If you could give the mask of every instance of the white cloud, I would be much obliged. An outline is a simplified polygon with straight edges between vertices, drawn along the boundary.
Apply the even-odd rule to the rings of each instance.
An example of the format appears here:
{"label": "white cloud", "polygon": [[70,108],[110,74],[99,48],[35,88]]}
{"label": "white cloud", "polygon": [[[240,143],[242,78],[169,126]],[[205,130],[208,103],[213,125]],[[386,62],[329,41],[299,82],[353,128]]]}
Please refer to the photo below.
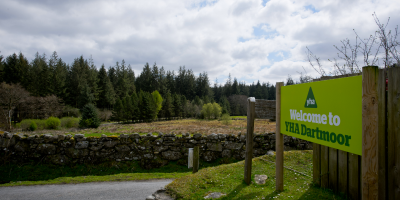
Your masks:
{"label": "white cloud", "polygon": [[[20,51],[31,60],[36,52],[50,54],[54,51],[67,62],[71,63],[73,59],[81,55],[88,59],[91,54],[98,68],[103,63],[108,67],[123,59],[134,68],[137,75],[146,62],[163,66],[168,70],[176,70],[183,65],[197,73],[207,71],[211,80],[218,78],[220,83],[225,82],[228,74],[248,82],[258,81],[274,83],[286,79],[289,73],[296,79],[305,66],[309,75],[317,76],[306,60],[305,50],[307,45],[323,62],[328,68],[331,64],[326,59],[336,57],[336,51],[332,45],[339,45],[341,40],[346,38],[355,39],[354,28],[361,37],[367,37],[377,29],[371,14],[375,11],[383,24],[391,16],[389,30],[400,23],[400,8],[395,1],[385,0],[377,2],[369,1],[302,0],[298,1],[280,0],[272,0],[267,2],[264,7],[261,0],[248,0],[232,1],[228,0],[156,1],[130,1],[126,0],[116,1],[76,1],[15,0],[3,2],[0,8],[0,53],[6,56]],[[254,30],[264,32],[255,34]]]}

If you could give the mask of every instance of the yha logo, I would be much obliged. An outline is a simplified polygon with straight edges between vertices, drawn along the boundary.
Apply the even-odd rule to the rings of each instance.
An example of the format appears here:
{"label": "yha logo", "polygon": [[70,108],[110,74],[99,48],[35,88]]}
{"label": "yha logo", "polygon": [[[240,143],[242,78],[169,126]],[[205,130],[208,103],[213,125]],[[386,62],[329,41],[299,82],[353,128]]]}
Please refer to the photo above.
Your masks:
{"label": "yha logo", "polygon": [[311,87],[310,86],[309,91],[306,99],[305,106],[303,107],[308,108],[317,108],[317,103],[316,101]]}
{"label": "yha logo", "polygon": [[309,99],[305,101],[307,102],[307,106],[311,104],[315,104],[315,100],[313,99]]}

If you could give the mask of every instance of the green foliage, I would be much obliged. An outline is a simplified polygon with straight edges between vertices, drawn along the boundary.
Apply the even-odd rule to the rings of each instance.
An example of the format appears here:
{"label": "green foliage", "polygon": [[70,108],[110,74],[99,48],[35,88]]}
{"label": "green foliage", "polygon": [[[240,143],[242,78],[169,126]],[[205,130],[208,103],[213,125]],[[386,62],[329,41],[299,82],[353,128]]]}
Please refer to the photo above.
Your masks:
{"label": "green foliage", "polygon": [[216,118],[214,119],[216,119],[220,117],[222,109],[220,105],[217,103],[208,103],[203,105],[202,110],[201,112],[206,119]]}
{"label": "green foliage", "polygon": [[46,127],[46,120],[42,119],[34,119],[33,121],[37,124],[38,130],[44,130]]}
{"label": "green foliage", "polygon": [[229,114],[223,114],[221,118],[222,123],[225,125],[230,125],[232,122],[231,118]]}
{"label": "green foliage", "polygon": [[49,129],[57,129],[60,125],[61,123],[59,118],[55,117],[49,117],[46,121],[46,127]]}
{"label": "green foliage", "polygon": [[151,93],[156,106],[157,113],[161,110],[162,106],[163,99],[159,92],[156,90]]}
{"label": "green foliage", "polygon": [[61,118],[61,127],[70,128],[76,127],[75,128],[79,127],[79,118],[69,117],[65,117]]}
{"label": "green foliage", "polygon": [[31,122],[28,128],[29,131],[35,131],[37,128],[37,123],[36,125],[35,121],[31,121]]}
{"label": "green foliage", "polygon": [[121,99],[117,99],[116,104],[115,104],[112,112],[112,116],[111,119],[118,122],[121,121],[123,121],[123,107]]}
{"label": "green foliage", "polygon": [[101,122],[99,117],[98,114],[97,108],[92,104],[86,104],[82,109],[82,117],[79,123],[79,126],[82,127],[93,128],[97,128],[100,124]]}

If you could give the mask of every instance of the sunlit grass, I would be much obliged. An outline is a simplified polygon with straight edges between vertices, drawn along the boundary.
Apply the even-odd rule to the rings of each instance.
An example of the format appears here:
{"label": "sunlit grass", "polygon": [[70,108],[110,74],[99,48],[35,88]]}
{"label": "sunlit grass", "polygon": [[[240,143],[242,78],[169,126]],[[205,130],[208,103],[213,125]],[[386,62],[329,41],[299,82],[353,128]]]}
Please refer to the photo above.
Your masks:
{"label": "sunlit grass", "polygon": [[[344,199],[344,198],[334,194],[329,190],[313,186],[312,181],[312,151],[293,151],[289,152],[285,152],[284,165],[299,172],[306,174],[307,176],[301,174],[287,169],[284,170],[284,192],[275,192],[275,156],[265,156],[254,158],[252,168],[252,182],[249,186],[243,181],[244,177],[244,161],[231,164],[221,165],[216,167],[203,169],[196,173],[175,180],[166,187],[169,192],[179,199],[202,199],[208,194],[212,192],[219,192],[227,194],[220,199],[299,199]],[[254,183],[254,174],[263,174],[269,176],[265,185],[258,185]]]}

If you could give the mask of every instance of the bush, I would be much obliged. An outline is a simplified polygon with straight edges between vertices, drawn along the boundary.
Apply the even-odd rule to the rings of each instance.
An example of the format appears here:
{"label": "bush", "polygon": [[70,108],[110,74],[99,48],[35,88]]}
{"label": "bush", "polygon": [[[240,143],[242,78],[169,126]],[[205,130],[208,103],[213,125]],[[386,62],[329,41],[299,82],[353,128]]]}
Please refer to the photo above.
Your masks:
{"label": "bush", "polygon": [[20,124],[20,128],[22,128],[22,130],[28,130],[33,120],[31,119],[26,119],[22,120],[19,124]]}
{"label": "bush", "polygon": [[36,125],[35,121],[31,121],[31,123],[28,129],[30,131],[35,131],[37,129],[37,125]]}
{"label": "bush", "polygon": [[83,127],[92,128],[97,128],[100,124],[101,123],[97,109],[93,104],[87,104],[81,109],[82,117],[79,123],[79,126],[83,128]]}
{"label": "bush", "polygon": [[55,117],[49,117],[46,121],[46,127],[49,129],[57,129],[60,125],[61,123],[59,118]]}
{"label": "bush", "polygon": [[75,128],[79,127],[79,118],[69,117],[65,117],[61,119],[61,126],[66,128],[70,128],[75,127]]}
{"label": "bush", "polygon": [[225,125],[230,125],[231,123],[231,118],[229,114],[223,114],[221,118],[222,123]]}
{"label": "bush", "polygon": [[220,117],[222,109],[220,105],[214,102],[215,103],[208,103],[203,105],[201,112],[206,119],[211,119],[212,117],[216,118],[216,119]]}
{"label": "bush", "polygon": [[35,120],[31,120],[33,121],[37,124],[37,128],[38,130],[42,130],[46,128],[46,120],[37,119],[33,119]]}

